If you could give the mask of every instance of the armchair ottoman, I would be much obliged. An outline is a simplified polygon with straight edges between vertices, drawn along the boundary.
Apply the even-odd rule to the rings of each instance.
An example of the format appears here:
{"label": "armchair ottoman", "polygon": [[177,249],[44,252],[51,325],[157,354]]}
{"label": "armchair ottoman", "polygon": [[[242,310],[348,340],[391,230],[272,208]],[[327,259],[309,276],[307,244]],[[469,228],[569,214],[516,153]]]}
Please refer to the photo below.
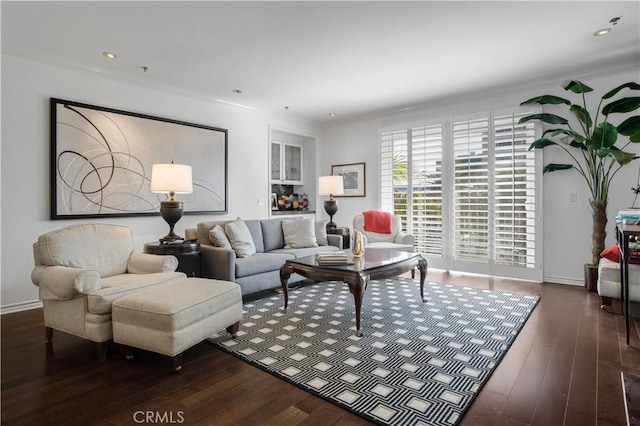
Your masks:
{"label": "armchair ottoman", "polygon": [[112,317],[114,342],[127,346],[156,352],[173,358],[173,368],[177,371],[181,370],[182,355],[184,351],[225,328],[235,337],[242,318],[242,298],[240,286],[231,282],[219,280],[196,278],[188,278],[183,280],[156,287],[121,297],[113,303]]}

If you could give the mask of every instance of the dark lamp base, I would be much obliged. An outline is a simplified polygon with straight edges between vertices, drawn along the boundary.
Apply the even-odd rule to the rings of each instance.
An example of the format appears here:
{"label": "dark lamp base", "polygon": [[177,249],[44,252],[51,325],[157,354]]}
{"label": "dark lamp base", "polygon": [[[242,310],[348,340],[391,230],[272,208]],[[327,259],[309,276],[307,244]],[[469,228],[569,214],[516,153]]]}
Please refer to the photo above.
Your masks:
{"label": "dark lamp base", "polygon": [[174,232],[174,226],[181,219],[183,212],[183,203],[179,201],[162,201],[161,203],[160,212],[163,219],[169,224],[170,230],[168,234],[158,240],[162,243],[170,243],[183,240],[185,239]]}
{"label": "dark lamp base", "polygon": [[327,214],[329,215],[330,219],[329,223],[326,225],[326,229],[334,229],[338,226],[333,222],[333,216],[337,213],[338,209],[338,204],[337,200],[333,199],[334,200],[330,199],[331,200],[325,200],[324,204],[324,208]]}

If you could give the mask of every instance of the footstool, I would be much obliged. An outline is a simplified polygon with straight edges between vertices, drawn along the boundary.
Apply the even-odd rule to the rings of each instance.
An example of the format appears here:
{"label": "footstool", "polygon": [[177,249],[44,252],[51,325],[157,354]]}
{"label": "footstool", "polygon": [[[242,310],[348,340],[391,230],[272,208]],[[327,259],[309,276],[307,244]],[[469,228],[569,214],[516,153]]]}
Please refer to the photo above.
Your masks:
{"label": "footstool", "polygon": [[112,309],[113,341],[119,344],[155,352],[172,357],[174,369],[179,372],[182,362],[182,353],[187,349],[226,328],[235,338],[242,316],[242,299],[240,286],[232,282],[219,280],[198,278],[187,278],[127,295],[113,301]]}

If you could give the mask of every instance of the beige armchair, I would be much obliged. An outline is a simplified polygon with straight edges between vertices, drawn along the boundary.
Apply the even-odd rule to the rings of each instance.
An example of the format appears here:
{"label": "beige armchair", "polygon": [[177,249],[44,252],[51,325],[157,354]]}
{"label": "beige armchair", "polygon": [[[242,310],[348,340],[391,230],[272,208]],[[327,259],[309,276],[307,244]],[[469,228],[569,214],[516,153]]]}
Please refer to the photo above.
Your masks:
{"label": "beige armchair", "polygon": [[99,360],[106,359],[106,344],[112,339],[111,306],[113,301],[124,295],[174,280],[185,278],[185,274],[175,271],[179,261],[173,256],[159,256],[150,254],[134,253],[134,244],[131,231],[128,227],[105,224],[77,224],[43,234],[33,246],[34,261],[35,265],[31,277],[33,283],[39,287],[39,298],[43,301],[47,357],[53,357],[52,338],[54,329],[75,335],[97,343]]}
{"label": "beige armchair", "polygon": [[[402,230],[402,222],[401,217],[395,215],[391,215],[391,233],[378,233],[365,230],[365,222],[364,215],[361,214],[354,217],[353,222],[353,228],[363,233],[367,239],[366,247],[371,248],[386,248],[400,251],[411,252],[415,252],[415,239],[413,235]],[[411,275],[415,278],[415,270],[412,270]]]}
{"label": "beige armchair", "polygon": [[376,248],[387,248],[395,250],[411,252],[415,251],[414,242],[414,236],[402,230],[402,224],[401,217],[395,215],[391,215],[391,233],[378,233],[365,230],[365,225],[364,216],[361,214],[354,217],[353,222],[353,228],[363,233],[367,239],[367,247]]}

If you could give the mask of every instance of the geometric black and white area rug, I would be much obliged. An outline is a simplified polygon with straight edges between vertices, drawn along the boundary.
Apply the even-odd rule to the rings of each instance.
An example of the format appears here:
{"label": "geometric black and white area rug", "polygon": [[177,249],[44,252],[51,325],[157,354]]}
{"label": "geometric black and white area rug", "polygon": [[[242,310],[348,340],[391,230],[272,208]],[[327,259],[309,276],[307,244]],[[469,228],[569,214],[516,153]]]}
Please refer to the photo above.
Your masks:
{"label": "geometric black and white area rug", "polygon": [[398,425],[454,425],[459,422],[482,386],[505,354],[538,302],[539,297],[491,291],[429,282],[425,284],[425,302],[420,301],[418,281],[399,277],[371,282],[365,293],[361,319],[363,337],[355,337],[354,301],[345,283],[333,281],[320,283],[289,291],[289,305],[287,313],[283,312],[284,300],[282,294],[245,304],[243,319],[237,339],[233,339],[226,333],[209,340],[216,346],[266,371],[376,423]]}

